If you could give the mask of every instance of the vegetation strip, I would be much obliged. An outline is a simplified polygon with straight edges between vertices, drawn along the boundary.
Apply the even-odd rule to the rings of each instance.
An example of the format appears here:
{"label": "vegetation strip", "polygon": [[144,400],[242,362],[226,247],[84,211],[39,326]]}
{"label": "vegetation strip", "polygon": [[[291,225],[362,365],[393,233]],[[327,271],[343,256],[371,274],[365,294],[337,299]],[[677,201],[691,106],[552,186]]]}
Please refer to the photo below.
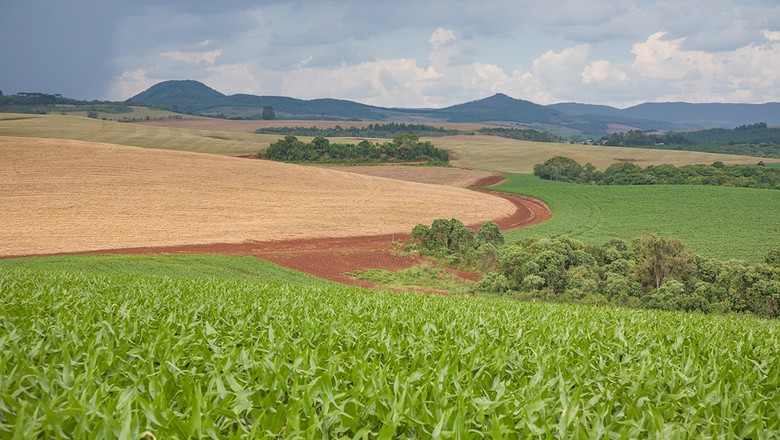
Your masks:
{"label": "vegetation strip", "polygon": [[770,249],[780,243],[780,231],[777,220],[780,216],[780,192],[775,190],[694,185],[584,185],[543,180],[533,175],[508,175],[508,181],[492,188],[496,190],[525,195],[544,201],[555,214],[549,221],[531,227],[509,232],[506,240],[513,242],[534,236],[567,234],[587,243],[600,244],[615,238],[630,241],[648,231],[679,238],[696,253],[711,258],[744,260],[758,263]]}
{"label": "vegetation strip", "polygon": [[780,169],[765,166],[763,162],[753,165],[739,165],[727,166],[720,162],[716,162],[711,165],[700,164],[677,167],[669,164],[657,165],[650,165],[644,168],[632,163],[619,163],[611,165],[602,172],[589,162],[583,166],[571,158],[557,156],[534,166],[534,175],[542,179],[585,184],[614,185],[654,185],[658,184],[675,185],[704,185],[772,189],[780,189]]}
{"label": "vegetation strip", "polygon": [[106,265],[103,274],[48,272],[22,267],[0,271],[0,432],[7,437],[139,438],[146,431],[157,438],[322,437],[370,438],[487,436],[500,437],[714,437],[767,438],[779,435],[780,365],[780,325],[777,321],[605,308],[526,303],[493,299],[442,297],[385,292],[376,293],[349,287],[311,286],[271,280],[259,281],[112,274]]}

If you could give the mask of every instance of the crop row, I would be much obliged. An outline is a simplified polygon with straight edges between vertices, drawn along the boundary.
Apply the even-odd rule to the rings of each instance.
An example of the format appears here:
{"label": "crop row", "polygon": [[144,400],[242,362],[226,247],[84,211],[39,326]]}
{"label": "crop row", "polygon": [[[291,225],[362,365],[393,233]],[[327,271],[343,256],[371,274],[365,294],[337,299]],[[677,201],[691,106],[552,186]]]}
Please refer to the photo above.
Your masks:
{"label": "crop row", "polygon": [[18,268],[0,271],[0,437],[115,437],[136,439],[153,434],[158,438],[231,437],[467,438],[544,436],[590,438],[623,437],[764,437],[780,434],[780,322],[765,320],[519,302],[484,298],[444,297],[368,291],[355,288],[212,279],[36,272]]}

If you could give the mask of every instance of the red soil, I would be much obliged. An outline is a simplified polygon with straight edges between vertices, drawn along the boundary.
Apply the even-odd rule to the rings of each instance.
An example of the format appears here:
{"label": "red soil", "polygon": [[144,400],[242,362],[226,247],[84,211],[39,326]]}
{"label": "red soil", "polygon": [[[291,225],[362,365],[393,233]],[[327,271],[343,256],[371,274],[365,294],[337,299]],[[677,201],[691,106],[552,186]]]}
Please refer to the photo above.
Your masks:
{"label": "red soil", "polygon": [[[69,253],[70,254],[100,254],[107,253],[140,254],[201,253],[229,255],[251,255],[285,267],[337,282],[364,287],[373,287],[371,282],[345,277],[344,273],[358,270],[381,269],[395,271],[419,265],[424,262],[435,267],[440,266],[421,257],[412,255],[402,255],[393,251],[395,241],[402,243],[411,239],[411,234],[392,234],[386,235],[362,237],[303,239],[282,241],[200,244],[158,247],[144,247]],[[551,212],[543,202],[527,197],[503,193],[493,192],[491,193],[513,202],[517,208],[511,216],[496,220],[502,231],[516,229],[540,223],[551,217]],[[482,187],[495,184],[504,180],[500,175],[481,180],[474,185]],[[448,268],[444,269],[464,279],[476,280],[480,276]],[[470,225],[474,230],[482,225]]]}
{"label": "red soil", "polygon": [[[394,242],[405,242],[411,238],[411,234],[392,234],[366,237],[333,238],[259,242],[198,244],[179,246],[146,247],[123,249],[108,249],[99,251],[77,252],[79,254],[99,254],[106,253],[129,254],[162,254],[183,253],[192,254],[251,255],[296,270],[336,282],[364,287],[373,287],[371,282],[345,277],[344,273],[358,270],[381,269],[395,271],[412,267],[425,263],[437,267],[442,267],[415,255],[401,255],[392,251]],[[532,198],[505,193],[489,192],[494,195],[508,200],[514,203],[517,209],[511,216],[496,220],[502,231],[506,231],[531,226],[549,219],[551,215],[550,211],[544,203]],[[443,268],[449,272],[466,279],[477,280],[480,275],[463,272],[448,268]],[[478,182],[479,186],[492,185],[504,178],[488,178]],[[474,230],[481,225],[470,225]]]}

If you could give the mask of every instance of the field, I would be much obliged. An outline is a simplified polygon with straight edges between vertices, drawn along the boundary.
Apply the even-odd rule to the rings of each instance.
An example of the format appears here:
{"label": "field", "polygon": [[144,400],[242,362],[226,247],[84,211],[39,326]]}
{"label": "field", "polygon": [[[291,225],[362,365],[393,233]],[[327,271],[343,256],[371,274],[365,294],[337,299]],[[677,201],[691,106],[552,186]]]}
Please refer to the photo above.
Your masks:
{"label": "field", "polygon": [[[72,116],[79,116],[86,117],[90,108],[94,108],[97,119],[116,120],[142,120],[146,118],[182,118],[181,114],[165,110],[139,106],[125,106],[130,111],[100,111],[106,107],[110,109],[114,106],[105,106],[101,105],[91,106],[56,105],[49,113],[52,114],[57,113],[66,114]],[[201,119],[197,116],[185,115],[186,118]]]}
{"label": "field", "polygon": [[459,167],[508,173],[527,174],[533,172],[533,166],[555,156],[561,155],[574,159],[583,164],[590,162],[602,170],[611,164],[619,162],[631,162],[644,167],[653,164],[671,164],[675,165],[696,164],[711,164],[716,161],[721,161],[726,164],[755,164],[762,160],[766,163],[776,163],[780,160],[745,156],[666,150],[655,150],[634,148],[608,147],[573,144],[543,143],[506,139],[489,136],[476,136],[460,135],[434,139],[436,145],[451,152],[451,161],[453,165]]}
{"label": "field", "polygon": [[[455,164],[486,171],[423,167],[317,167],[226,157],[253,152],[278,137],[239,132],[245,121],[219,121],[221,131],[197,121],[172,121],[168,126],[125,124],[68,116],[0,115],[0,256],[113,249],[117,252],[173,253],[164,255],[85,255],[0,259],[0,438],[489,438],[776,438],[780,430],[780,320],[526,302],[460,295],[466,281],[419,257],[394,253],[388,242],[406,238],[413,225],[456,216],[469,225],[496,218],[502,226],[545,217],[503,199],[463,189],[500,171],[526,170],[551,155],[562,154],[603,167],[618,159],[641,163],[732,162],[740,157],[625,149],[592,147],[531,143],[476,135],[434,140],[456,152]],[[542,181],[531,175],[513,175],[494,189],[540,198],[553,210],[552,220],[507,234],[510,241],[538,234],[569,234],[591,243],[615,237],[631,240],[648,229],[679,237],[695,251],[707,256],[755,262],[780,242],[780,191],[698,186],[591,186]],[[402,288],[411,284],[428,293],[443,286],[452,296],[361,289],[287,269],[293,268],[341,282]],[[343,274],[362,269],[364,280]],[[196,252],[220,252],[237,256],[200,255]]]}
{"label": "field", "polygon": [[406,233],[418,223],[429,223],[439,217],[458,217],[470,224],[506,216],[515,211],[515,205],[503,199],[459,188],[404,182],[320,168],[184,152],[164,151],[85,142],[45,139],[0,137],[0,203],[3,207],[0,234],[0,256],[203,243],[230,243],[322,237],[338,237]]}
{"label": "field", "polygon": [[[227,120],[211,118],[200,118],[196,119],[145,121],[141,124],[175,128],[234,132],[253,133],[260,128],[283,127],[302,127],[333,128],[339,125],[343,128],[352,127],[363,127],[382,122],[368,121],[334,121],[312,120]],[[431,122],[411,122],[449,129],[458,130],[475,130],[487,126],[486,124],[472,123],[453,123]]]}
{"label": "field", "polygon": [[76,116],[48,115],[26,115],[0,114],[0,136],[15,136],[66,139],[107,143],[157,149],[199,152],[233,156],[258,153],[259,149],[278,139],[279,136],[205,130],[192,130],[99,120]]}
{"label": "field", "polygon": [[[497,300],[369,291],[351,287],[291,284],[285,270],[231,258],[176,257],[175,268],[185,268],[188,258],[197,266],[211,266],[202,277],[176,276],[177,269],[152,270],[153,275],[137,274],[156,265],[167,266],[166,257],[144,262],[143,257],[91,257],[61,258],[57,264],[34,258],[0,263],[0,381],[0,436],[17,438],[56,437],[168,438],[313,437],[382,438],[412,437],[679,438],[770,438],[780,433],[780,369],[780,325],[777,321]],[[219,275],[232,266],[255,274],[261,280]]]}
{"label": "field", "polygon": [[483,180],[497,175],[496,173],[463,169],[459,168],[449,167],[407,166],[329,166],[328,168],[343,171],[404,181],[462,187],[469,187]]}
{"label": "field", "polygon": [[780,191],[756,189],[682,185],[612,186],[582,185],[542,180],[532,175],[513,175],[506,183],[490,188],[525,195],[544,200],[553,212],[553,217],[545,223],[508,233],[511,241],[535,235],[568,234],[588,242],[602,243],[614,237],[629,241],[647,231],[678,237],[695,251],[703,255],[723,259],[743,259],[753,262],[761,261],[768,250],[780,244]]}
{"label": "field", "polygon": [[[265,126],[276,125],[283,121],[229,121],[216,119],[156,121],[140,124],[98,120],[73,116],[0,114],[0,136],[18,136],[69,139],[110,143],[148,148],[199,152],[235,156],[255,153],[282,137],[278,135],[260,135],[251,133],[256,129]],[[744,156],[678,151],[529,142],[489,136],[460,135],[425,139],[451,152],[453,166],[462,168],[510,173],[531,173],[534,165],[557,155],[565,155],[582,163],[591,162],[601,169],[615,162],[628,161],[643,165],[669,163],[677,165],[721,161],[727,164],[754,164],[761,160],[767,163],[780,163],[780,159],[757,158]],[[343,121],[284,121],[295,125],[310,126],[348,125]],[[359,140],[352,138],[332,138],[331,142],[354,143]],[[306,142],[312,138],[300,137]],[[462,128],[464,124],[452,124]],[[450,128],[446,123],[441,125]]]}

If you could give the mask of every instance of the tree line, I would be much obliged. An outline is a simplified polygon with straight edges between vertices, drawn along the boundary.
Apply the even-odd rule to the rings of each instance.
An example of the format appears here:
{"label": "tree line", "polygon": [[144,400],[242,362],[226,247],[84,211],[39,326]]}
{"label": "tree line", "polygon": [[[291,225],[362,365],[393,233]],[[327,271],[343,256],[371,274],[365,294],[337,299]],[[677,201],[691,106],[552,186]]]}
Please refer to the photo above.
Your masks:
{"label": "tree line", "polygon": [[389,138],[393,138],[400,134],[413,134],[419,136],[426,136],[431,137],[453,135],[459,132],[456,130],[450,130],[423,124],[389,123],[377,123],[359,127],[354,126],[346,127],[337,126],[330,128],[320,128],[313,126],[308,128],[304,127],[277,127],[261,128],[255,131],[259,134],[273,134],[303,136],[348,137]]}
{"label": "tree line", "polygon": [[630,242],[614,239],[602,244],[588,244],[565,235],[550,237],[533,237],[509,246],[503,246],[504,239],[497,225],[488,221],[476,234],[456,219],[434,221],[431,226],[419,225],[413,229],[412,242],[407,248],[442,259],[450,265],[487,274],[474,288],[476,292],[514,297],[519,299],[594,304],[611,304],[637,308],[726,313],[749,313],[772,318],[780,317],[780,247],[768,251],[763,263],[753,264],[742,261],[724,261],[703,257],[689,251],[679,239],[649,233]]}
{"label": "tree line", "polygon": [[605,171],[598,171],[593,164],[588,163],[583,166],[571,158],[557,156],[534,166],[534,175],[543,179],[585,184],[616,185],[691,184],[772,189],[780,189],[780,169],[763,166],[763,161],[756,165],[737,165],[727,166],[720,162],[716,162],[711,165],[704,164],[677,166],[668,164],[650,165],[645,168],[629,162],[612,163]]}
{"label": "tree line", "polygon": [[562,140],[560,138],[546,131],[540,131],[533,129],[523,129],[503,127],[482,127],[476,131],[477,134],[488,135],[512,139],[519,140],[525,140],[539,142],[558,142]]}
{"label": "tree line", "polygon": [[267,148],[260,151],[259,157],[274,160],[289,162],[415,162],[448,163],[449,157],[446,151],[436,147],[430,142],[421,142],[418,136],[411,134],[400,134],[395,136],[391,142],[375,143],[365,140],[356,144],[332,143],[326,138],[317,135],[309,144],[299,140],[293,135],[288,135],[272,144]]}
{"label": "tree line", "polygon": [[657,134],[634,130],[624,133],[614,133],[603,137],[597,141],[599,145],[649,148],[692,151],[700,151],[727,154],[734,154],[780,158],[780,128],[773,128],[762,122],[752,124],[746,124],[730,129],[717,128],[679,133]]}

